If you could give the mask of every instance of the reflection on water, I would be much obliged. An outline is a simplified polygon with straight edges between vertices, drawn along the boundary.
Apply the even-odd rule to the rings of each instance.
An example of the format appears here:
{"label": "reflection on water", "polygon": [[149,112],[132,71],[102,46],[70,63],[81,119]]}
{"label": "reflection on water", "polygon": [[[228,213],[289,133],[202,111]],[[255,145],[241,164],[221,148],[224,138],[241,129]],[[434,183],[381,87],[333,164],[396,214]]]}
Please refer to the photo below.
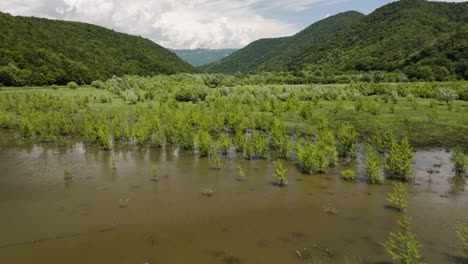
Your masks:
{"label": "reflection on water", "polygon": [[[263,160],[248,161],[237,158],[234,152],[224,159],[221,171],[211,170],[206,158],[194,157],[192,153],[167,149],[132,150],[121,147],[107,153],[81,144],[59,148],[26,144],[20,148],[3,146],[0,150],[0,263],[198,263],[383,263],[391,261],[379,243],[386,240],[389,231],[393,231],[401,214],[386,208],[386,194],[391,188],[390,181],[380,185],[368,185],[362,177],[365,169],[359,160],[343,160],[326,175],[303,175],[293,163],[287,163],[289,185],[284,188],[275,187],[271,161]],[[459,256],[459,244],[453,229],[454,224],[468,215],[468,196],[465,179],[454,176],[449,159],[450,154],[441,149],[419,150],[415,156],[414,171],[417,179],[411,184],[408,214],[413,220],[413,230],[424,245],[423,254],[429,263],[450,263]],[[344,182],[338,173],[345,168],[355,169],[360,177],[357,183]],[[159,182],[151,182],[151,166],[155,162],[159,167]],[[237,178],[236,162],[241,164],[248,180],[240,182]],[[211,197],[200,195],[200,189],[208,187],[214,191]],[[73,180],[64,181],[64,169],[71,169]],[[116,171],[112,165],[112,160],[116,160]]]}

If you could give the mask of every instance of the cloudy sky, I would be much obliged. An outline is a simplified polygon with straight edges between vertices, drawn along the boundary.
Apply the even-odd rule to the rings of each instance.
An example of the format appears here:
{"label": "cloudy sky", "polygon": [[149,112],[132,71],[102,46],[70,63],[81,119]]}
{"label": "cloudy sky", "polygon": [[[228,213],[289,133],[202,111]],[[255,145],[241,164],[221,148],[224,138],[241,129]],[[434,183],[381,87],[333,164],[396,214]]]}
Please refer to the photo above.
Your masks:
{"label": "cloudy sky", "polygon": [[[354,10],[367,14],[379,7],[393,1],[389,0],[0,0],[0,11],[16,15],[33,16],[86,22],[103,26],[119,31],[148,38],[168,48],[240,48],[257,39],[270,37],[289,36],[323,18],[343,11]],[[465,2],[466,0],[453,0],[448,2]]]}

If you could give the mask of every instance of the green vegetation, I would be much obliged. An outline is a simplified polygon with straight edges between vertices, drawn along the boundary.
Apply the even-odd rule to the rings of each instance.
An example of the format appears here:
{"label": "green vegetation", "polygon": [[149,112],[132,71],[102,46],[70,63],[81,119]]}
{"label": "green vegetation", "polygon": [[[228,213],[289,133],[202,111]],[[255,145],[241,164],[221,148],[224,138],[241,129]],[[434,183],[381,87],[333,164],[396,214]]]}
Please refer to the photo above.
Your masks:
{"label": "green vegetation", "polygon": [[372,146],[367,145],[364,150],[363,153],[364,157],[363,160],[367,170],[366,174],[367,182],[371,184],[376,184],[381,182],[383,177],[381,171],[382,162],[382,158]]}
{"label": "green vegetation", "polygon": [[155,182],[159,181],[158,174],[158,168],[157,164],[153,164],[151,167],[151,171],[152,179],[150,179],[154,182]]}
{"label": "green vegetation", "polygon": [[398,225],[400,230],[396,233],[390,232],[389,238],[386,242],[382,244],[386,250],[393,260],[398,261],[403,264],[422,264],[419,262],[422,257],[420,251],[422,245],[416,240],[416,236],[410,231],[411,225],[411,221],[405,215],[402,220],[398,221]]}
{"label": "green vegetation", "polygon": [[387,158],[386,168],[391,178],[397,179],[403,181],[409,181],[413,179],[414,175],[412,171],[412,163],[414,155],[412,147],[411,147],[407,138],[405,138],[400,142],[393,140],[390,145],[390,152]]}
{"label": "green vegetation", "polygon": [[392,206],[402,212],[404,212],[406,207],[407,207],[408,197],[408,193],[406,189],[406,185],[404,183],[398,182],[397,183],[393,183],[393,188],[392,192],[387,195],[390,196],[386,199],[391,203],[392,203]]}
{"label": "green vegetation", "polygon": [[278,181],[278,185],[284,187],[282,186],[286,186],[288,183],[286,175],[287,171],[287,168],[284,168],[283,163],[281,160],[277,160],[273,161],[275,172],[275,176]]}
{"label": "green vegetation", "polygon": [[[264,71],[270,72],[273,71],[288,71],[287,65],[296,57],[299,56],[310,47],[329,38],[335,33],[348,27],[365,16],[361,13],[353,11],[349,11],[332,16],[315,23],[293,36],[273,39],[263,39],[255,41],[244,48],[234,53],[220,61],[200,67],[204,71],[212,73],[252,73]],[[309,74],[308,78],[312,80],[322,77],[320,72]]]}
{"label": "green vegetation", "polygon": [[457,235],[462,242],[463,244],[463,250],[464,254],[468,257],[468,219],[467,217],[465,223],[458,223],[455,229],[457,234]]}
{"label": "green vegetation", "polygon": [[194,66],[199,66],[211,63],[216,62],[228,56],[238,49],[192,49],[194,50],[186,49],[181,50],[170,50],[173,52],[180,58]]}
{"label": "green vegetation", "polygon": [[64,179],[67,180],[71,180],[72,178],[72,173],[69,169],[65,169],[64,172]]}
{"label": "green vegetation", "polygon": [[180,72],[196,72],[194,68],[169,51],[149,40],[144,38],[120,33],[98,26],[83,23],[45,19],[41,18],[13,16],[0,12],[0,75],[0,86],[49,85],[53,84],[64,85],[71,81],[81,84],[89,84],[95,80],[106,80],[114,75],[135,74],[141,75],[168,74]]}
{"label": "green vegetation", "polygon": [[452,150],[452,154],[450,158],[450,159],[453,163],[454,168],[455,172],[461,174],[465,172],[468,165],[468,157],[465,156],[462,149],[458,146]]}
{"label": "green vegetation", "polygon": [[239,179],[239,180],[243,181],[247,181],[247,178],[242,168],[242,165],[239,163],[238,162],[236,166],[237,170],[237,175]]}
{"label": "green vegetation", "polygon": [[350,169],[347,169],[340,172],[340,173],[344,178],[347,181],[354,181],[352,182],[356,181],[356,174],[354,170]]}

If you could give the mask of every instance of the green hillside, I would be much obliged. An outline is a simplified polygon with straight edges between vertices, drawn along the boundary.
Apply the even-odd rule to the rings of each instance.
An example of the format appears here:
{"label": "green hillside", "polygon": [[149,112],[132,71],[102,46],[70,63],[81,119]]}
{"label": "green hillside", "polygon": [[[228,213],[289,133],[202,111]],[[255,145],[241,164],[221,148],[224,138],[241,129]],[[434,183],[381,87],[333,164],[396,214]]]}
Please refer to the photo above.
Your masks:
{"label": "green hillside", "polygon": [[407,74],[409,78],[431,80],[460,79],[467,78],[467,45],[468,3],[454,3],[432,2],[420,0],[403,0],[381,7],[351,27],[338,33],[328,40],[310,48],[289,65],[292,71],[306,71],[320,70],[329,75],[335,74],[374,71],[402,71]]}
{"label": "green hillside", "polygon": [[81,83],[88,83],[97,79],[106,79],[114,75],[132,74],[137,75],[169,74],[180,72],[196,72],[194,68],[171,52],[149,40],[144,38],[116,32],[102,27],[83,23],[53,20],[30,17],[16,17],[0,12],[0,84],[8,86],[40,85],[51,84],[65,84],[70,81]]}
{"label": "green hillside", "polygon": [[297,56],[312,46],[329,38],[335,33],[348,27],[365,16],[358,12],[350,11],[332,16],[315,23],[291,37],[271,39],[263,39],[254,42],[242,49],[217,63],[201,67],[204,71],[211,72],[232,73],[236,72],[251,73],[262,71],[281,71],[286,70],[286,66]]}
{"label": "green hillside", "polygon": [[211,63],[216,62],[226,57],[236,51],[238,49],[184,49],[180,50],[170,50],[185,61],[189,63],[194,66],[199,66]]}

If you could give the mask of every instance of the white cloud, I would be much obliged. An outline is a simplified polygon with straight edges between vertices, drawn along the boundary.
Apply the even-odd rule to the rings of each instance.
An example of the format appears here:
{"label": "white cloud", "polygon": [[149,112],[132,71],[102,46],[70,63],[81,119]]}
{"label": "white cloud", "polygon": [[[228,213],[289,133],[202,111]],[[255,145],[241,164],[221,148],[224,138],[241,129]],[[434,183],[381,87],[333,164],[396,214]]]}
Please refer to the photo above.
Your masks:
{"label": "white cloud", "polygon": [[[0,11],[9,12],[15,15],[28,15],[86,22],[100,25],[131,34],[144,36],[168,48],[237,48],[245,46],[252,41],[260,38],[275,37],[291,35],[298,31],[298,28],[294,25],[261,16],[253,7],[267,0],[233,0],[227,1],[217,0],[82,0],[11,0],[0,2]],[[325,0],[294,0],[294,5],[299,6],[314,2],[320,2]],[[271,4],[282,5],[288,2],[284,0],[273,0]]]}

